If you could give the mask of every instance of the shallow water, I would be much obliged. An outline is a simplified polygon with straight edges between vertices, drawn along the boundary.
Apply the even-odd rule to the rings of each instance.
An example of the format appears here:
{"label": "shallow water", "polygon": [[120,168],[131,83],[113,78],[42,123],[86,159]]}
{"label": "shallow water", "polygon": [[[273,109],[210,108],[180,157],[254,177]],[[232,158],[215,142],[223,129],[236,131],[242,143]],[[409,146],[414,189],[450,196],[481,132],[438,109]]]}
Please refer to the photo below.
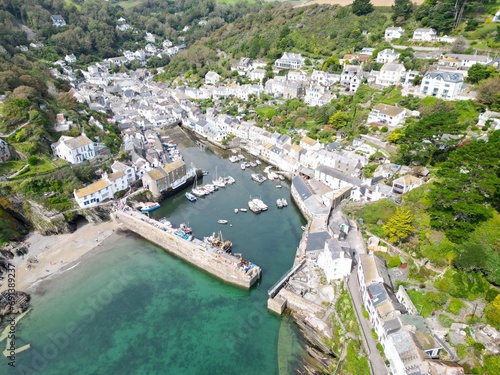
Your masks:
{"label": "shallow water", "polygon": [[[249,291],[229,285],[165,252],[160,248],[134,235],[124,234],[115,241],[105,243],[99,253],[85,258],[74,269],[42,284],[32,301],[33,309],[17,326],[20,345],[30,342],[32,349],[16,356],[16,371],[20,373],[67,374],[278,374],[278,336],[283,319],[267,311],[267,291],[292,264],[302,232],[300,228],[304,221],[297,209],[291,204],[287,183],[267,181],[260,186],[251,180],[249,170],[241,171],[238,164],[231,164],[222,156],[195,148],[183,149],[184,160],[210,172],[204,182],[215,177],[215,166],[219,175],[233,175],[237,183],[194,203],[188,202],[182,192],[162,202],[162,208],[152,213],[151,217],[166,217],[176,226],[184,222],[193,228],[194,236],[200,238],[222,230],[223,238],[233,241],[233,251],[261,266],[263,273],[261,281]],[[259,197],[269,205],[269,210],[259,215],[250,212],[234,214],[234,207],[246,207],[249,197]],[[287,334],[287,349],[279,351],[288,355],[288,367],[280,360],[280,367],[292,373],[299,348]],[[291,205],[281,210],[277,209],[274,202],[280,197],[286,197]],[[217,224],[218,219],[228,219],[228,225]],[[276,189],[278,183],[284,188]]]}

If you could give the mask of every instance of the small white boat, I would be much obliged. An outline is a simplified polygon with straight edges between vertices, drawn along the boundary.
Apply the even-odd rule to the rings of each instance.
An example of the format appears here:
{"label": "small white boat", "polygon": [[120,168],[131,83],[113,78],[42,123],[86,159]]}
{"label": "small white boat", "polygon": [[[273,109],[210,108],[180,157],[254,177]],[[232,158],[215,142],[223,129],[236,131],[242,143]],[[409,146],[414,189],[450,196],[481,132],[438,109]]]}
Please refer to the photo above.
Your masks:
{"label": "small white boat", "polygon": [[240,161],[244,160],[245,158],[242,154],[238,154],[237,156]]}
{"label": "small white boat", "polygon": [[306,230],[306,227],[305,226],[301,226],[301,230],[304,231]]}
{"label": "small white boat", "polygon": [[247,209],[245,208],[239,208],[239,211],[243,212],[247,212]]}
{"label": "small white boat", "polygon": [[283,206],[283,207],[287,207],[288,205],[288,203],[286,199],[285,198],[281,198],[281,199]]}
{"label": "small white boat", "polygon": [[266,211],[268,208],[268,206],[260,199],[255,198],[252,200],[255,205],[262,211]]}
{"label": "small white boat", "polygon": [[211,184],[207,184],[205,185],[201,187],[199,187],[205,189],[209,193],[213,193],[215,191],[215,187],[213,186],[216,186]]}
{"label": "small white boat", "polygon": [[236,214],[240,211],[239,210],[238,208],[235,208],[234,211]]}
{"label": "small white boat", "polygon": [[246,167],[245,163],[241,163],[240,167],[243,171],[244,169],[245,171]]}
{"label": "small white boat", "polygon": [[256,159],[258,160],[255,160],[255,162],[258,166],[259,165],[261,164],[260,160]]}
{"label": "small white boat", "polygon": [[276,185],[277,190],[278,189],[282,188],[282,185]]}
{"label": "small white boat", "polygon": [[281,181],[285,180],[285,177],[281,174],[279,174],[278,176],[280,180],[283,180]]}
{"label": "small white boat", "polygon": [[248,203],[249,208],[252,212],[256,213],[260,213],[261,211],[261,209],[257,206],[253,200],[250,200]]}
{"label": "small white boat", "polygon": [[209,171],[202,171],[202,175],[205,176],[209,174]]}
{"label": "small white boat", "polygon": [[282,208],[284,207],[281,199],[279,197],[276,201],[276,204],[278,208]]}
{"label": "small white boat", "polygon": [[232,155],[234,156],[229,157],[229,161],[233,163],[235,163],[239,161],[238,157],[236,155]]}
{"label": "small white boat", "polygon": [[227,184],[231,185],[236,182],[235,181],[235,180],[232,176],[228,176],[224,178],[224,182]]}
{"label": "small white boat", "polygon": [[226,224],[229,222],[226,220],[219,219],[218,222],[218,224]]}
{"label": "small white boat", "polygon": [[266,179],[263,175],[259,174],[251,174],[251,178],[255,181],[259,183],[263,183]]}

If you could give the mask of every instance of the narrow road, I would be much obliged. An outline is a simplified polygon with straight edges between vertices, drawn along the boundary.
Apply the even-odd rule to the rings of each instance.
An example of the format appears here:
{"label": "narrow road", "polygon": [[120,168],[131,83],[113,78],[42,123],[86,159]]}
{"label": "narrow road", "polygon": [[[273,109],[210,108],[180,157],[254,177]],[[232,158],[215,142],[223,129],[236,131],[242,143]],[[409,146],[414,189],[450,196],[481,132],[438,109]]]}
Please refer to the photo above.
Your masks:
{"label": "narrow road", "polygon": [[8,134],[0,133],[0,137],[4,138],[7,137],[8,137],[15,133],[22,128],[29,124],[29,121],[21,125],[9,133]]}
{"label": "narrow road", "polygon": [[372,327],[369,321],[364,318],[362,312],[362,302],[360,292],[359,283],[357,275],[357,267],[355,267],[349,277],[348,284],[348,289],[352,299],[355,311],[358,317],[365,342],[369,350],[369,354],[368,356],[371,366],[374,375],[383,375],[388,373],[388,370],[383,359],[380,354],[377,348],[376,349],[377,341],[372,336],[371,331]]}

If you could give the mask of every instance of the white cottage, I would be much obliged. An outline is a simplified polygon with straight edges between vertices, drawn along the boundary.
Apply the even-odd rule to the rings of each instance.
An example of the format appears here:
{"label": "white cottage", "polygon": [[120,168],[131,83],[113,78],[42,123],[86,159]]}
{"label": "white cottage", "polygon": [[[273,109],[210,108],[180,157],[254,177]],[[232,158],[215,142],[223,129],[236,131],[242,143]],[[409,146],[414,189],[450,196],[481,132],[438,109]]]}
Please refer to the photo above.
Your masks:
{"label": "white cottage", "polygon": [[72,164],[80,163],[86,160],[92,159],[96,157],[95,145],[84,133],[80,136],[75,138],[67,136],[61,136],[58,142],[51,145],[53,151],[56,156],[65,160]]}
{"label": "white cottage", "polygon": [[342,248],[338,239],[333,238],[326,241],[323,251],[318,256],[317,260],[318,266],[324,270],[328,282],[344,278],[350,274],[352,266],[352,257],[348,249]]}
{"label": "white cottage", "polygon": [[434,71],[432,72],[427,72],[424,76],[420,88],[421,93],[427,96],[432,96],[447,100],[454,100],[463,90],[464,79],[462,73],[439,71]]}
{"label": "white cottage", "polygon": [[389,41],[393,39],[398,39],[406,33],[402,27],[388,27],[385,31],[384,37],[386,41]]}

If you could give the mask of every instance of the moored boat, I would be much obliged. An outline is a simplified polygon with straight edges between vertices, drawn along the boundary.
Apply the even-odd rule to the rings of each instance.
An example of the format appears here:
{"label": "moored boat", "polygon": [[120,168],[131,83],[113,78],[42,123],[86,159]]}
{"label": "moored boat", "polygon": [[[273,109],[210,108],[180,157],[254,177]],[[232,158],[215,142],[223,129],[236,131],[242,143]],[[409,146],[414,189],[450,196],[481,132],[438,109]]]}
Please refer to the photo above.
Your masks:
{"label": "moored boat", "polygon": [[250,167],[256,167],[258,164],[255,162],[251,162],[249,163]]}
{"label": "moored boat", "polygon": [[227,220],[219,219],[218,222],[218,224],[226,224],[229,222]]}
{"label": "moored boat", "polygon": [[141,208],[141,212],[150,212],[160,208],[162,206],[157,202],[155,203],[150,203],[146,204]]}
{"label": "moored boat", "polygon": [[281,199],[283,206],[283,207],[287,207],[288,205],[288,203],[286,199],[285,198],[281,198]]}
{"label": "moored boat", "polygon": [[261,165],[261,164],[260,160],[256,159],[258,160],[255,160],[255,162],[257,165]]}
{"label": "moored boat", "polygon": [[241,169],[244,170],[246,169],[246,167],[245,163],[241,163],[240,166]]}
{"label": "moored boat", "polygon": [[215,190],[215,185],[209,184],[205,184],[207,185],[203,185],[202,188],[203,188],[210,193],[213,193]]}
{"label": "moored boat", "polygon": [[202,171],[202,175],[205,176],[209,174],[209,171]]}
{"label": "moored boat", "polygon": [[235,183],[235,179],[231,176],[228,176],[224,178],[224,182],[227,184],[233,185],[231,184]]}
{"label": "moored boat", "polygon": [[237,156],[240,161],[244,160],[245,158],[242,154],[238,154]]}
{"label": "moored boat", "polygon": [[187,192],[186,191],[185,196],[189,201],[194,202],[197,200],[196,196],[190,193],[191,192]]}
{"label": "moored boat", "polygon": [[282,188],[282,185],[276,185],[277,190],[278,189]]}
{"label": "moored boat", "polygon": [[254,204],[256,203],[252,201],[254,200],[250,200],[248,203],[249,208],[252,212],[256,213],[260,213],[261,211],[261,210],[258,206],[258,205]]}
{"label": "moored boat", "polygon": [[239,211],[242,212],[247,212],[247,209],[245,208],[239,208]]}
{"label": "moored boat", "polygon": [[251,178],[255,181],[259,183],[263,183],[266,179],[263,175],[255,173],[253,174],[251,174]]}
{"label": "moored boat", "polygon": [[253,201],[261,211],[265,211],[269,208],[268,207],[261,199],[255,198],[254,197]]}
{"label": "moored boat", "polygon": [[238,208],[235,208],[234,211],[236,214],[240,211],[239,210]]}
{"label": "moored boat", "polygon": [[233,163],[235,163],[239,161],[238,157],[236,155],[232,155],[234,156],[229,157],[229,161]]}

